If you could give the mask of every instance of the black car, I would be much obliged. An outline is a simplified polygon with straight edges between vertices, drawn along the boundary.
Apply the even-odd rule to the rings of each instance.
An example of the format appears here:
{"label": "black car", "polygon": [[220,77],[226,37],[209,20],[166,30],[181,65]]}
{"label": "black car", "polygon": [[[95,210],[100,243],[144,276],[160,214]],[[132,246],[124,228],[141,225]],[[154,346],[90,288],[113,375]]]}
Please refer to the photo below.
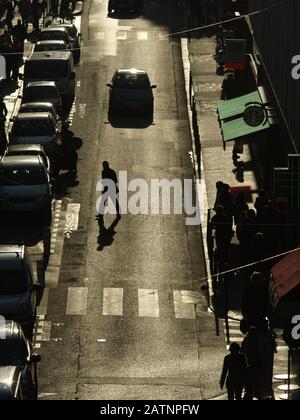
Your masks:
{"label": "black car", "polygon": [[143,10],[143,0],[109,0],[108,9],[108,14],[111,15],[114,13],[119,13],[117,12],[126,13],[134,13],[141,14]]}
{"label": "black car", "polygon": [[110,113],[125,108],[136,112],[140,111],[148,113],[152,115],[154,103],[153,90],[157,85],[150,85],[150,81],[146,71],[137,69],[118,69],[115,73],[111,82],[106,85],[110,88],[109,99],[109,103]]}
{"label": "black car", "polygon": [[0,324],[0,400],[17,399],[36,400],[38,395],[37,372],[37,363],[41,362],[41,357],[34,352],[32,344],[25,336],[19,324],[13,321],[5,321]]}

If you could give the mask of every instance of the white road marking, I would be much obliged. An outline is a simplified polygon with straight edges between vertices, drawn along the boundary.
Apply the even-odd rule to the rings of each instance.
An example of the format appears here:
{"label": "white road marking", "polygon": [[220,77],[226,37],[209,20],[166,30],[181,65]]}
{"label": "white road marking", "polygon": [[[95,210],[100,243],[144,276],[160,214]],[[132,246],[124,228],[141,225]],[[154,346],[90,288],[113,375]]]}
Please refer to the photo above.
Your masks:
{"label": "white road marking", "polygon": [[69,288],[68,289],[68,293],[66,311],[66,315],[86,315],[87,307],[88,288],[84,287],[71,287]]}
{"label": "white road marking", "polygon": [[200,292],[182,290],[181,293],[182,303],[194,305],[196,305],[202,301],[202,297]]}
{"label": "white road marking", "polygon": [[196,319],[195,309],[195,305],[190,303],[184,303],[182,299],[182,291],[176,290],[174,290],[173,293],[174,304],[175,318],[178,319]]}
{"label": "white road marking", "polygon": [[148,40],[148,33],[144,31],[139,31],[135,34],[137,35],[137,40],[142,41]]}
{"label": "white road marking", "polygon": [[120,31],[121,30],[117,31],[116,35],[116,39],[119,40],[126,40],[127,38],[127,31],[122,31],[124,30]]}
{"label": "white road marking", "polygon": [[104,288],[103,291],[103,305],[102,314],[105,315],[122,316],[123,314],[123,288]]}
{"label": "white road marking", "polygon": [[46,315],[47,313],[48,302],[49,296],[49,289],[47,286],[45,289],[44,287],[42,298],[38,307],[37,308],[37,314],[38,314],[40,319],[41,319],[40,315]]}
{"label": "white road marking", "polygon": [[139,313],[139,317],[149,317],[158,318],[159,316],[159,309],[158,290],[156,289],[138,289],[138,293]]}
{"label": "white road marking", "polygon": [[78,229],[79,219],[80,206],[82,206],[78,203],[69,203],[67,206],[66,218],[65,233],[67,238],[70,238],[71,233],[77,230]]}

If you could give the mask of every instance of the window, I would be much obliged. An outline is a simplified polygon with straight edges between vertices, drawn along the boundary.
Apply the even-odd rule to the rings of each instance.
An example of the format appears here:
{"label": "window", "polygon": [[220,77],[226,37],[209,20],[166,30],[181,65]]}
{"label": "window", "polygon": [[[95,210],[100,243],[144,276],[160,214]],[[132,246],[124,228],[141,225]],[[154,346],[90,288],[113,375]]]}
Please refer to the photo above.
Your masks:
{"label": "window", "polygon": [[52,99],[57,99],[59,95],[58,96],[57,90],[53,87],[44,86],[42,87],[33,87],[25,88],[24,93],[24,100],[28,102],[41,101],[48,101]]}
{"label": "window", "polygon": [[44,80],[52,80],[58,78],[66,77],[68,74],[68,62],[65,60],[46,59],[44,60],[29,61],[25,63],[24,79],[27,80],[35,79]]}
{"label": "window", "polygon": [[[8,168],[0,168],[0,186],[12,186],[35,185],[43,185],[48,183],[47,176],[43,168],[35,167],[28,167],[12,168],[6,167]],[[0,267],[0,278],[1,280],[2,272]]]}
{"label": "window", "polygon": [[50,119],[43,119],[39,120],[27,120],[16,121],[13,126],[12,131],[12,135],[15,137],[23,137],[46,136],[53,136],[55,133],[55,127],[53,123]]}
{"label": "window", "polygon": [[117,73],[114,80],[113,85],[114,83],[114,87],[120,88],[124,88],[129,89],[127,88],[142,89],[148,88],[150,87],[150,83],[149,79],[147,75],[143,73]]}

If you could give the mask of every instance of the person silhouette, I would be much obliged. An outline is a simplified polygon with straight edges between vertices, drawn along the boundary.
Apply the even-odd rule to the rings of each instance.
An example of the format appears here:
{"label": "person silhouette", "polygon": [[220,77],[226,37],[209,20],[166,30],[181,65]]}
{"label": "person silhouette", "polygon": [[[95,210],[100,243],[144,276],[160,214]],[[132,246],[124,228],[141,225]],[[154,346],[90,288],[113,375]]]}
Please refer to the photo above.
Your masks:
{"label": "person silhouette", "polygon": [[102,177],[102,181],[108,181],[112,182],[113,189],[106,186],[104,188],[104,194],[102,194],[103,198],[101,201],[100,210],[99,214],[100,213],[104,215],[104,208],[108,198],[110,198],[112,201],[115,207],[117,214],[117,215],[120,219],[120,208],[119,203],[117,197],[118,192],[119,192],[117,184],[118,184],[118,180],[116,172],[109,166],[109,162],[105,161],[103,163]]}
{"label": "person silhouette", "polygon": [[109,228],[106,228],[104,224],[104,220],[103,215],[100,214],[96,216],[96,220],[98,221],[99,231],[99,235],[97,239],[98,245],[97,251],[101,251],[106,247],[107,247],[111,246],[114,240],[114,237],[116,233],[115,228],[119,222],[120,218],[116,216],[116,218]]}
{"label": "person silhouette", "polygon": [[242,393],[246,383],[247,379],[248,368],[247,361],[245,355],[240,352],[241,349],[239,343],[232,343],[229,350],[230,354],[224,357],[224,362],[220,382],[220,386],[222,390],[225,383],[225,381],[228,394],[228,400],[242,400]]}

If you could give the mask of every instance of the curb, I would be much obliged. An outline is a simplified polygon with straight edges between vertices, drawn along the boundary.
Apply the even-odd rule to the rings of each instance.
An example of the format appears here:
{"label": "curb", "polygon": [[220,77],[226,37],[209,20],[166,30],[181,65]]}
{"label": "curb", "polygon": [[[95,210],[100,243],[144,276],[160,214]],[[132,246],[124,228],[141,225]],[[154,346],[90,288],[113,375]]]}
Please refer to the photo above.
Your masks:
{"label": "curb", "polygon": [[196,141],[193,129],[193,116],[191,107],[190,92],[192,98],[194,95],[193,86],[190,86],[190,77],[191,67],[189,57],[188,42],[188,38],[181,38],[181,45],[182,57],[184,72],[185,86],[187,98],[188,108],[189,122],[192,141],[193,155],[193,163],[195,171],[195,178],[197,183],[198,195],[198,204],[201,215],[201,227],[203,243],[208,286],[209,290],[209,306],[211,303],[213,294],[212,279],[211,275],[209,253],[206,239],[207,237],[207,230],[208,202],[204,168],[203,165],[203,157],[200,147],[200,173],[196,152]]}

